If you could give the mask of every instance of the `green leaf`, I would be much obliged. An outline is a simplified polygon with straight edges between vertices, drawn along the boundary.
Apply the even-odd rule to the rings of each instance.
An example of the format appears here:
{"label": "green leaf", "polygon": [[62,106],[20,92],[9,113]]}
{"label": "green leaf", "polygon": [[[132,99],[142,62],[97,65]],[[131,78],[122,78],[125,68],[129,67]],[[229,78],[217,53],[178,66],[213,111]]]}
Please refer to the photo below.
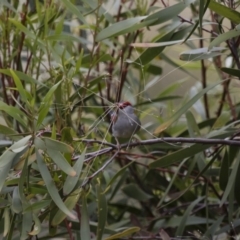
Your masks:
{"label": "green leaf", "polygon": [[128,237],[133,234],[140,231],[140,228],[138,227],[132,227],[128,228],[124,230],[123,231],[116,234],[112,235],[109,237],[105,238],[105,240],[121,239],[122,238]]}
{"label": "green leaf", "polygon": [[46,95],[43,99],[41,103],[41,105],[39,111],[37,122],[37,127],[39,128],[47,114],[51,105],[51,101],[54,93],[59,86],[62,82],[63,81],[60,81],[57,83],[53,86],[52,86]]}
{"label": "green leaf", "polygon": [[64,204],[60,196],[49,171],[38,149],[36,147],[36,152],[38,167],[45,183],[49,194],[54,202],[59,208],[59,209],[72,219],[76,219],[75,215],[69,211],[67,207]]}
{"label": "green leaf", "polygon": [[24,149],[28,147],[29,141],[32,137],[31,135],[30,135],[23,138],[16,142],[9,148],[0,156],[0,171],[2,167],[10,162],[11,162],[16,155]]}
{"label": "green leaf", "polygon": [[19,187],[17,187],[19,186],[15,187],[13,191],[12,202],[12,209],[14,213],[18,213],[22,212],[23,206],[22,208],[22,204],[19,193]]}
{"label": "green leaf", "polygon": [[225,152],[223,157],[222,159],[220,171],[219,180],[219,185],[222,191],[224,191],[227,185],[227,184],[229,177],[229,165],[230,167],[229,161],[229,157],[228,153],[227,148],[225,148]]}
{"label": "green leaf", "polygon": [[41,232],[41,227],[42,229],[41,224],[41,222],[37,216],[37,215],[33,213],[32,215],[33,217],[33,221],[34,225],[33,226],[32,231],[28,232],[29,235],[35,236]]}
{"label": "green leaf", "polygon": [[240,70],[231,68],[221,68],[222,71],[234,76],[239,77],[240,77]]}
{"label": "green leaf", "polygon": [[179,221],[179,225],[176,231],[175,236],[182,236],[185,228],[186,226],[187,220],[190,216],[191,213],[193,209],[196,205],[197,204],[205,198],[205,196],[198,198],[189,205],[184,214],[181,218],[181,221]]}
{"label": "green leaf", "polygon": [[23,118],[25,117],[25,113],[24,113],[21,111],[16,107],[10,106],[5,103],[1,101],[0,102],[0,111],[4,111],[5,112],[13,118],[17,120],[20,124],[26,128],[27,128],[27,127],[26,123]]}
{"label": "green leaf", "polygon": [[17,133],[15,130],[7,126],[0,124],[0,130],[1,134],[8,135],[6,136],[11,135],[16,135]]}
{"label": "green leaf", "polygon": [[23,214],[22,217],[21,231],[20,240],[24,240],[28,238],[29,238],[28,232],[30,232],[32,227],[33,218],[32,217],[32,213],[28,212],[27,212]]}
{"label": "green leaf", "polygon": [[9,22],[10,22],[15,25],[18,30],[26,34],[26,36],[38,42],[38,43],[41,47],[45,48],[45,45],[43,41],[38,36],[34,34],[34,31],[31,31],[21,23],[22,22],[12,18],[8,18]]}
{"label": "green leaf", "polygon": [[173,176],[172,178],[171,176],[171,180],[163,194],[163,196],[161,196],[161,198],[157,206],[157,207],[161,207],[162,204],[165,200],[168,195],[170,190],[176,179],[180,171],[180,170],[184,164],[185,164],[188,159],[184,160],[186,161],[182,161],[182,163],[180,163]]}
{"label": "green leaf", "polygon": [[128,185],[122,188],[122,190],[128,197],[133,198],[139,201],[146,201],[153,197],[152,196],[146,193],[140,189],[138,185],[131,183],[133,184],[128,184]]}
{"label": "green leaf", "polygon": [[240,30],[239,30],[233,29],[235,30],[231,30],[227,32],[220,34],[218,37],[214,38],[214,39],[209,45],[208,49],[211,50],[216,46],[221,44],[221,43],[233,38],[239,36],[240,34]]}
{"label": "green leaf", "polygon": [[183,149],[177,151],[154,161],[155,162],[150,163],[149,166],[151,168],[162,167],[166,167],[171,165],[184,159],[185,158],[192,156],[210,147],[207,145],[193,144],[193,145],[187,147]]}
{"label": "green leaf", "polygon": [[69,145],[66,144],[66,143],[55,140],[51,138],[44,137],[38,138],[40,137],[36,137],[34,140],[34,143],[36,147],[45,151],[52,150],[59,151],[65,153],[73,153],[74,149]]}
{"label": "green leaf", "polygon": [[53,34],[46,37],[46,40],[51,41],[65,41],[69,42],[67,41],[74,42],[80,42],[80,43],[82,42],[80,38],[76,36],[70,34],[64,33],[60,33],[62,34]]}
{"label": "green leaf", "polygon": [[[158,159],[151,163],[149,165],[150,168],[163,167],[169,166],[182,160],[185,158],[193,156],[198,153],[209,148],[212,145],[205,144],[207,145],[199,144],[190,144],[184,148],[177,151],[173,153],[171,153],[159,159]],[[219,131],[219,135],[215,136],[211,136],[211,134],[208,136],[206,136],[210,138],[209,139],[217,137],[218,138],[226,138],[226,137],[231,135],[232,133],[233,132],[220,133]]]}
{"label": "green leaf", "polygon": [[125,34],[131,32],[135,31],[146,26],[150,25],[155,20],[151,20],[142,22],[142,20],[146,19],[146,16],[139,16],[141,17],[129,18],[127,19],[113,24],[99,32],[99,33],[96,38],[96,41],[101,41],[107,38]]}
{"label": "green leaf", "polygon": [[62,0],[62,4],[63,2],[64,4],[70,12],[76,16],[80,21],[86,25],[87,25],[86,19],[85,18],[75,5],[70,2],[72,1],[66,0]]}
{"label": "green leaf", "polygon": [[27,83],[39,85],[41,85],[45,87],[47,86],[40,81],[38,81],[34,79],[30,76],[20,71],[15,70],[11,69],[0,69],[0,72],[6,74],[4,75],[12,76],[11,72],[13,72],[18,78]]}
{"label": "green leaf", "polygon": [[109,182],[107,185],[106,189],[105,189],[104,193],[106,193],[110,188],[119,176],[123,176],[122,175],[126,170],[133,162],[131,162],[127,164],[119,170]]}
{"label": "green leaf", "polygon": [[10,71],[11,74],[17,89],[19,92],[23,101],[26,103],[28,102],[28,98],[25,92],[25,89],[24,89],[22,84],[20,80],[13,70],[11,68]]}
{"label": "green leaf", "polygon": [[[238,165],[237,173],[236,175],[234,187],[235,187],[234,189],[235,197],[237,201],[238,205],[240,202],[240,185],[238,184],[240,181],[240,165]],[[238,158],[240,158],[240,154],[239,153]],[[231,174],[230,177],[231,179]],[[240,162],[240,159],[239,160]]]}
{"label": "green leaf", "polygon": [[[36,212],[44,208],[47,208],[50,204],[53,201],[51,200],[43,200],[36,202],[26,207],[23,211],[23,212],[27,212],[27,211],[31,212],[35,212],[36,210]],[[41,194],[40,192],[39,194]]]}
{"label": "green leaf", "polygon": [[80,231],[81,239],[87,240],[91,240],[91,235],[89,221],[89,216],[87,206],[87,197],[85,192],[84,195],[82,199],[81,216],[81,227]]}
{"label": "green leaf", "polygon": [[6,207],[5,206],[3,215],[4,219],[4,226],[3,237],[7,236],[8,233],[10,229],[10,213],[8,207]]}
{"label": "green leaf", "polygon": [[[139,62],[141,65],[145,65],[147,64],[160,54],[165,48],[165,46],[161,46],[163,47],[150,48],[144,51],[135,61],[135,62]],[[166,41],[170,40],[173,34],[175,29],[174,29],[170,31],[156,40],[156,43],[162,42],[166,42]]]}
{"label": "green leaf", "polygon": [[[220,202],[220,206],[222,206],[225,202],[227,198],[229,195],[229,194],[234,186],[237,175],[238,173],[239,175],[239,171],[240,155],[240,151],[237,156],[236,160],[233,164],[232,167],[232,171],[231,171],[227,185],[221,200]],[[236,185],[238,185],[237,183]]]}
{"label": "green leaf", "polygon": [[59,151],[51,150],[49,147],[46,152],[47,152],[48,156],[53,160],[60,169],[68,175],[73,177],[74,176],[76,175],[76,171],[72,168],[68,162],[64,157]]}
{"label": "green leaf", "polygon": [[207,230],[204,234],[204,236],[211,236],[215,235],[218,229],[221,229],[221,225],[224,219],[224,216],[219,216],[215,222],[214,223],[213,222],[211,226],[207,228]]}
{"label": "green leaf", "polygon": [[74,164],[73,168],[76,172],[76,175],[74,176],[67,176],[66,180],[63,187],[63,194],[66,195],[67,195],[73,190],[77,183],[79,179],[80,175],[82,171],[83,164],[85,159],[85,154],[86,148],[79,157],[75,164]]}
{"label": "green leaf", "polygon": [[145,21],[151,20],[155,20],[154,21],[152,25],[160,24],[167,21],[172,19],[173,17],[178,15],[180,13],[189,5],[195,1],[196,0],[184,0],[179,3],[166,8],[162,10],[156,12],[146,18]]}
{"label": "green leaf", "polygon": [[222,128],[223,127],[229,122],[229,113],[226,111],[222,112],[221,114],[216,120],[212,127],[213,130]]}
{"label": "green leaf", "polygon": [[212,58],[218,56],[222,54],[222,51],[226,49],[227,48],[219,47],[214,47],[210,50],[207,49],[209,48],[202,48],[191,50],[186,51],[181,53],[179,58],[183,61],[198,61],[200,60]]}
{"label": "green leaf", "polygon": [[[67,198],[64,202],[64,203],[66,206],[70,211],[74,208],[78,201],[81,195],[82,189],[80,188],[78,188],[69,196]],[[51,222],[51,224],[52,226],[56,226],[60,224],[66,217],[66,214],[60,210],[58,210],[56,214],[53,218]]]}
{"label": "green leaf", "polygon": [[98,212],[98,218],[97,235],[97,240],[102,240],[103,232],[104,234],[105,225],[107,221],[107,214],[108,216],[107,207],[107,203],[105,194],[102,190],[101,183],[98,183],[96,186],[97,194]]}
{"label": "green leaf", "polygon": [[199,9],[200,7],[199,16],[199,20],[200,28],[202,31],[202,27],[203,17],[205,13],[208,8],[209,4],[211,1],[212,0],[207,0],[205,5],[204,6],[204,1],[200,1],[199,6],[200,4]]}
{"label": "green leaf", "polygon": [[178,120],[182,115],[183,113],[184,115],[191,106],[196,102],[206,93],[213,88],[222,83],[224,83],[221,81],[219,82],[218,82],[209,86],[202,90],[196,95],[186,103],[174,114],[173,115],[169,120],[157,128],[154,132],[154,134],[158,134],[165,130],[166,129],[174,122]]}
{"label": "green leaf", "polygon": [[[14,158],[16,155],[16,153],[11,153],[13,152],[6,151],[0,158],[0,165],[1,163],[0,172],[0,192],[1,192],[3,187],[5,183],[5,181],[7,177],[12,164],[12,162]],[[6,162],[5,163],[3,166],[2,162]]]}
{"label": "green leaf", "polygon": [[[208,6],[209,9],[215,12],[221,16],[226,18],[235,23],[238,24],[240,23],[240,15],[239,11],[236,11],[233,9],[224,5],[212,0],[211,0]],[[205,0],[206,3],[207,0]]]}

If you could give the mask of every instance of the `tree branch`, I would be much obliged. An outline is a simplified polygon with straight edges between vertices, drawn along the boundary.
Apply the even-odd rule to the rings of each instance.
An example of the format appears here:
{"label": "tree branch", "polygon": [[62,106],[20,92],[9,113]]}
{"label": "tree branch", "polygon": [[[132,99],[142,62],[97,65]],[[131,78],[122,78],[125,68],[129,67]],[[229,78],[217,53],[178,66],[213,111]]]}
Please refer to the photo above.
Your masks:
{"label": "tree branch", "polygon": [[[224,145],[236,146],[240,146],[240,141],[236,140],[224,139],[217,139],[211,138],[213,139],[203,138],[188,138],[180,137],[176,138],[170,137],[166,137],[164,138],[160,138],[145,140],[140,141],[122,144],[120,145],[120,149],[124,149],[130,147],[143,146],[148,145],[152,145],[160,143],[172,143],[179,144],[179,145],[183,143],[195,143],[213,145],[219,144]],[[82,142],[87,143],[92,143],[90,144],[96,143],[101,145],[104,146],[112,147],[112,149],[118,149],[118,146],[114,144],[106,142],[103,142],[99,140],[87,139],[83,139]]]}

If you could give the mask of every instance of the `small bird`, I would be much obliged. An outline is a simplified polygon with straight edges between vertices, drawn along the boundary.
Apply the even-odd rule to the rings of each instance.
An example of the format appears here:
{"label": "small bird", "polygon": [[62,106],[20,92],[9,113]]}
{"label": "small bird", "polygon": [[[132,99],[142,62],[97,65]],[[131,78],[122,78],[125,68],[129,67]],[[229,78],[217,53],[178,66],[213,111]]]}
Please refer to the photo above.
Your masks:
{"label": "small bird", "polygon": [[116,104],[117,106],[117,110],[111,114],[112,126],[112,134],[115,138],[119,149],[120,145],[118,139],[121,138],[129,138],[129,139],[139,130],[141,126],[141,122],[137,116],[134,112],[134,108],[132,106],[130,102],[126,101],[127,102],[121,102]]}

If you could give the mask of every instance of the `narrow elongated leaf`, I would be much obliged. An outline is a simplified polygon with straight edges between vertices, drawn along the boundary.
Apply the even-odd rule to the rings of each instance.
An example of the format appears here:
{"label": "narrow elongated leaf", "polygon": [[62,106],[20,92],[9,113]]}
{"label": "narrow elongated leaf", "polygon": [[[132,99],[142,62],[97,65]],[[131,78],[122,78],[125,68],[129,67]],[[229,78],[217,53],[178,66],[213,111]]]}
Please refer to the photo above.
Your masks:
{"label": "narrow elongated leaf", "polygon": [[94,0],[82,0],[82,2],[83,2],[88,6],[94,11],[98,11],[99,16],[103,16],[104,14],[104,18],[110,23],[112,23],[114,20],[114,16],[112,14],[108,13],[108,9],[105,9],[103,4],[100,3],[102,2],[98,2]]}
{"label": "narrow elongated leaf", "polygon": [[234,29],[235,30],[231,30],[227,32],[220,34],[218,37],[214,38],[214,40],[209,44],[209,48],[207,49],[211,50],[214,49],[212,48],[221,44],[221,43],[233,38],[239,36],[240,34],[240,30]]}
{"label": "narrow elongated leaf", "polygon": [[64,157],[59,151],[51,150],[48,148],[46,152],[47,152],[48,156],[55,162],[60,169],[68,175],[72,176],[72,177],[76,175],[76,172],[70,165]]}
{"label": "narrow elongated leaf", "polygon": [[185,228],[186,226],[187,220],[196,204],[197,204],[205,198],[203,197],[201,197],[197,199],[191,203],[187,209],[179,222],[180,223],[175,234],[175,236],[182,236]]}
{"label": "narrow elongated leaf", "polygon": [[0,170],[1,172],[1,168],[6,165],[10,163],[13,159],[20,151],[17,150],[21,149],[22,152],[26,147],[27,149],[29,141],[30,140],[32,136],[27,136],[23,138],[22,139],[15,143],[3,153],[0,157]]}
{"label": "narrow elongated leaf", "polygon": [[171,240],[170,236],[166,233],[168,232],[165,232],[162,228],[159,233],[160,236],[162,240]]}
{"label": "narrow elongated leaf", "polygon": [[217,56],[221,55],[223,50],[225,50],[225,48],[221,47],[214,47],[210,50],[209,50],[206,48],[202,48],[191,50],[186,51],[181,53],[179,58],[183,61],[198,61],[200,60],[212,58]]}
{"label": "narrow elongated leaf", "polygon": [[174,15],[175,16],[176,16],[180,13],[189,5],[194,2],[196,1],[194,0],[184,0],[186,1],[181,1],[180,3],[173,5],[162,10],[156,12],[148,16],[145,20],[146,21],[151,20],[155,20],[153,24],[151,25],[154,25],[162,23],[172,19]]}
{"label": "narrow elongated leaf", "polygon": [[6,163],[0,167],[0,193],[4,185],[5,181],[7,177],[12,164],[12,160],[13,160],[16,154],[17,153],[12,153],[8,151],[3,154],[5,155],[2,155],[0,159],[0,164],[2,159]]}
{"label": "narrow elongated leaf", "polygon": [[229,115],[227,111],[222,112],[221,114],[216,120],[212,127],[213,130],[222,128],[223,127],[227,124],[228,121],[229,123]]}
{"label": "narrow elongated leaf", "polygon": [[12,199],[12,209],[15,213],[19,213],[21,212],[23,208],[22,209],[22,204],[19,193],[19,189],[18,186],[14,188]]}
{"label": "narrow elongated leaf", "polygon": [[227,185],[227,184],[229,177],[229,165],[230,167],[229,161],[229,157],[228,153],[227,148],[225,148],[225,152],[223,157],[222,159],[220,171],[219,181],[219,185],[222,191],[224,191]]}
{"label": "narrow elongated leaf", "polygon": [[123,238],[128,237],[133,234],[141,230],[140,229],[139,227],[131,227],[129,228],[128,228],[124,230],[123,231],[113,235],[109,237],[105,238],[105,240],[109,240]]}
{"label": "narrow elongated leaf", "polygon": [[10,71],[11,74],[17,89],[19,92],[22,100],[26,103],[28,99],[26,92],[25,94],[25,89],[24,89],[22,84],[20,80],[13,70],[11,68]]}
{"label": "narrow elongated leaf", "polygon": [[152,196],[146,193],[142,190],[135,184],[128,184],[128,185],[122,188],[122,190],[127,196],[135,199],[139,201],[145,201],[149,200]]}
{"label": "narrow elongated leaf", "polygon": [[221,80],[220,82],[213,84],[202,90],[195,96],[191,99],[182,107],[166,122],[157,128],[154,132],[154,134],[158,134],[163,131],[174,122],[180,118],[182,114],[183,114],[196,102],[206,93],[213,88],[222,83],[223,83]]}
{"label": "narrow elongated leaf", "polygon": [[239,170],[240,156],[240,151],[237,156],[236,160],[233,164],[232,170],[230,176],[225,190],[221,200],[220,202],[220,206],[222,206],[226,200],[234,186],[237,174]]}
{"label": "narrow elongated leaf", "polygon": [[32,227],[32,214],[28,212],[26,213],[24,213],[22,217],[22,223],[21,234],[20,238],[21,240],[23,239],[27,239],[28,237],[28,232],[30,232]]}
{"label": "narrow elongated leaf", "polygon": [[141,21],[143,20],[147,17],[145,16],[141,16],[139,17],[131,18],[115,23],[108,27],[102,30],[97,36],[96,41],[101,41],[107,38],[108,38],[124,34],[135,31],[146,26],[149,26],[155,20]]}
{"label": "narrow elongated leaf", "polygon": [[41,223],[39,219],[35,213],[32,214],[34,224],[33,227],[32,231],[31,231],[27,234],[34,236],[40,233],[41,231]]}
{"label": "narrow elongated leaf", "polygon": [[101,240],[102,238],[105,227],[105,226],[107,219],[107,203],[105,194],[102,190],[101,185],[99,182],[96,186],[98,203],[98,219],[97,236],[97,240]]}
{"label": "narrow elongated leaf", "polygon": [[13,151],[18,149],[24,146],[28,146],[29,144],[29,142],[32,137],[33,136],[29,135],[25,137],[13,144],[10,148],[12,151],[13,149]]}
{"label": "narrow elongated leaf", "polygon": [[65,153],[73,153],[73,149],[74,150],[71,146],[57,140],[50,138],[44,137],[38,138],[40,137],[36,137],[34,140],[35,145],[36,147],[45,151],[49,150],[47,149],[52,150],[59,151]]}
{"label": "narrow elongated leaf", "polygon": [[234,76],[239,77],[240,77],[240,70],[231,68],[221,68],[222,71]]}
{"label": "narrow elongated leaf", "polygon": [[11,72],[13,72],[18,78],[27,83],[41,85],[46,87],[47,86],[40,81],[38,81],[34,79],[30,76],[20,71],[15,70],[11,69],[0,69],[0,72],[6,74],[4,75],[12,76]]}
{"label": "narrow elongated leaf", "polygon": [[[239,205],[240,201],[240,184],[238,184],[240,181],[240,166],[239,164],[237,171],[236,177],[235,180],[234,189],[235,197]],[[240,154],[238,156],[240,159]],[[230,176],[231,178],[231,175]]]}
{"label": "narrow elongated leaf", "polygon": [[77,5],[72,4],[71,1],[66,0],[62,0],[62,1],[69,11],[77,17],[82,23],[87,24],[87,23],[84,16],[82,14],[78,9],[76,6]]}
{"label": "narrow elongated leaf", "polygon": [[50,205],[50,204],[52,200],[42,200],[38,202],[36,202],[34,203],[24,209],[23,212],[25,212],[30,211],[30,212],[34,211],[38,211],[45,208]]}
{"label": "narrow elongated leaf", "polygon": [[210,226],[204,234],[204,236],[211,236],[215,235],[218,229],[221,229],[220,225],[221,225],[224,219],[224,216],[219,216],[215,222]]}
{"label": "narrow elongated leaf", "polygon": [[10,228],[10,213],[8,207],[4,208],[4,215],[3,213],[4,221],[4,229],[3,234],[4,238],[8,233]]}
{"label": "narrow elongated leaf", "polygon": [[76,219],[75,215],[69,211],[67,207],[64,204],[59,194],[58,190],[55,185],[53,180],[47,167],[38,149],[36,149],[36,153],[37,159],[38,167],[45,183],[49,194],[55,203],[59,208],[59,209],[72,219]]}
{"label": "narrow elongated leaf", "polygon": [[[237,11],[224,5],[219,3],[216,1],[211,0],[208,6],[209,9],[215,12],[220,15],[220,16],[225,17],[231,21],[232,21],[237,24],[239,24],[240,22],[240,15],[239,11]],[[204,1],[207,2],[207,0]]]}
{"label": "narrow elongated leaf", "polygon": [[37,36],[31,31],[26,27],[19,21],[13,18],[8,18],[9,21],[17,27],[17,29],[23,32],[29,37],[33,39],[37,39]]}
{"label": "narrow elongated leaf", "polygon": [[[160,167],[164,167],[174,164],[172,163],[176,163],[184,159],[185,158],[193,156],[198,153],[210,147],[212,145],[194,144],[190,144],[190,145],[183,149],[181,149],[173,153],[167,155],[159,159],[158,159],[151,163],[149,165],[150,168]],[[230,133],[219,133],[219,135],[217,135],[217,138],[225,138],[229,136],[231,136],[232,132],[228,132]],[[211,132],[208,137],[210,138],[208,139],[214,138],[216,137],[212,136],[211,137]]]}
{"label": "narrow elongated leaf", "polygon": [[75,176],[67,176],[66,180],[63,187],[63,191],[64,195],[68,195],[74,188],[76,185],[80,175],[82,171],[82,167],[84,162],[85,156],[85,149],[83,153],[80,156],[74,165],[73,168],[75,170],[76,174]]}
{"label": "narrow elongated leaf", "polygon": [[150,163],[149,167],[151,168],[160,167],[164,167],[172,165],[172,164],[180,161],[188,157],[193,156],[198,153],[209,148],[209,145],[205,145],[195,144],[190,146],[189,146],[184,149],[179,150],[173,153],[159,159],[151,163]]}
{"label": "narrow elongated leaf", "polygon": [[184,40],[177,40],[173,41],[160,42],[148,43],[150,42],[142,43],[132,43],[131,46],[141,48],[153,48],[167,46],[176,45],[176,44],[184,42]]}
{"label": "narrow elongated leaf", "polygon": [[[143,52],[135,61],[141,63],[141,65],[145,65],[147,64],[162,52],[165,48],[165,46],[160,46],[162,47],[150,48],[148,49]],[[174,29],[172,30],[164,35],[165,36],[161,36],[157,41],[156,39],[156,43],[169,41],[171,38],[174,32]]]}
{"label": "narrow elongated leaf", "polygon": [[127,164],[119,170],[109,182],[104,192],[105,193],[109,190],[111,186],[116,180],[119,176],[123,176],[122,175],[126,170],[133,162],[131,162]]}
{"label": "narrow elongated leaf", "polygon": [[47,36],[46,39],[46,40],[53,41],[65,41],[69,42],[68,41],[72,42],[76,41],[74,42],[83,42],[80,40],[82,39],[78,37],[70,34],[62,33],[60,34],[56,34]]}
{"label": "narrow elongated leaf", "polygon": [[17,133],[15,130],[7,126],[0,124],[0,132],[5,135],[16,135]]}
{"label": "narrow elongated leaf", "polygon": [[[74,208],[78,201],[81,195],[82,189],[80,188],[78,188],[69,196],[67,198],[64,202],[64,203],[66,206],[70,211]],[[51,221],[51,225],[53,226],[57,226],[58,225],[66,218],[66,214],[60,210],[58,210],[58,211]]]}
{"label": "narrow elongated leaf", "polygon": [[1,101],[0,102],[0,111],[4,111],[5,112],[19,122],[19,123],[26,128],[27,128],[27,126],[24,120],[23,119],[24,115],[25,117],[25,113],[24,113],[16,107],[10,106],[5,103]]}
{"label": "narrow elongated leaf", "polygon": [[52,98],[54,93],[59,86],[62,82],[63,81],[60,81],[57,83],[53,86],[52,86],[44,98],[43,97],[41,108],[40,106],[39,113],[37,123],[37,127],[39,127],[42,123],[48,112],[51,105]]}
{"label": "narrow elongated leaf", "polygon": [[161,207],[162,204],[165,200],[168,195],[171,188],[174,183],[176,178],[177,178],[177,174],[178,175],[180,170],[182,166],[186,163],[187,159],[186,160],[179,164],[179,165],[172,178],[171,179],[170,183],[169,183],[167,188],[164,192],[164,193],[159,202],[157,206],[157,207]]}
{"label": "narrow elongated leaf", "polygon": [[87,206],[87,200],[86,193],[85,193],[82,199],[81,216],[81,227],[80,231],[81,239],[87,240],[91,240],[91,236],[89,220],[89,216]]}

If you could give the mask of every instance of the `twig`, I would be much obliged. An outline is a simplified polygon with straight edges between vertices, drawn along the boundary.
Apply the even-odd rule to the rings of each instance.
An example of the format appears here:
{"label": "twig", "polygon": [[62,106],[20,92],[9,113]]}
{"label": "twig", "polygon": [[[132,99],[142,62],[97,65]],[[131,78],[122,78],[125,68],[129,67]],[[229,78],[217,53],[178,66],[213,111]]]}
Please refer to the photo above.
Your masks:
{"label": "twig", "polygon": [[119,151],[120,150],[116,151],[114,155],[107,161],[104,163],[105,164],[90,176],[85,180],[87,181],[84,181],[81,187],[83,187],[87,184],[97,175],[107,167],[113,160],[118,153]]}
{"label": "twig", "polygon": [[[207,86],[206,71],[206,67],[204,63],[204,59],[202,59],[201,62],[201,67],[202,83],[202,87],[204,90]],[[209,111],[208,98],[207,93],[205,93],[203,97],[204,97],[204,107],[205,109],[206,119],[209,119],[210,117]],[[200,34],[201,37],[199,41],[200,41],[200,48],[203,48],[204,46],[202,36],[202,30]]]}
{"label": "twig", "polygon": [[[152,145],[160,143],[173,143],[177,144],[188,143],[195,143],[213,145],[219,144],[233,146],[240,146],[240,141],[236,140],[224,139],[217,139],[211,138],[213,139],[203,138],[188,138],[180,137],[178,138],[167,137],[163,138],[160,138],[145,140],[140,141],[136,142],[122,144],[120,145],[120,149],[124,149],[130,147],[143,146],[148,145]],[[96,143],[112,147],[112,149],[118,149],[117,145],[105,142],[102,142],[98,140],[88,139],[84,139],[83,142],[88,143]]]}

